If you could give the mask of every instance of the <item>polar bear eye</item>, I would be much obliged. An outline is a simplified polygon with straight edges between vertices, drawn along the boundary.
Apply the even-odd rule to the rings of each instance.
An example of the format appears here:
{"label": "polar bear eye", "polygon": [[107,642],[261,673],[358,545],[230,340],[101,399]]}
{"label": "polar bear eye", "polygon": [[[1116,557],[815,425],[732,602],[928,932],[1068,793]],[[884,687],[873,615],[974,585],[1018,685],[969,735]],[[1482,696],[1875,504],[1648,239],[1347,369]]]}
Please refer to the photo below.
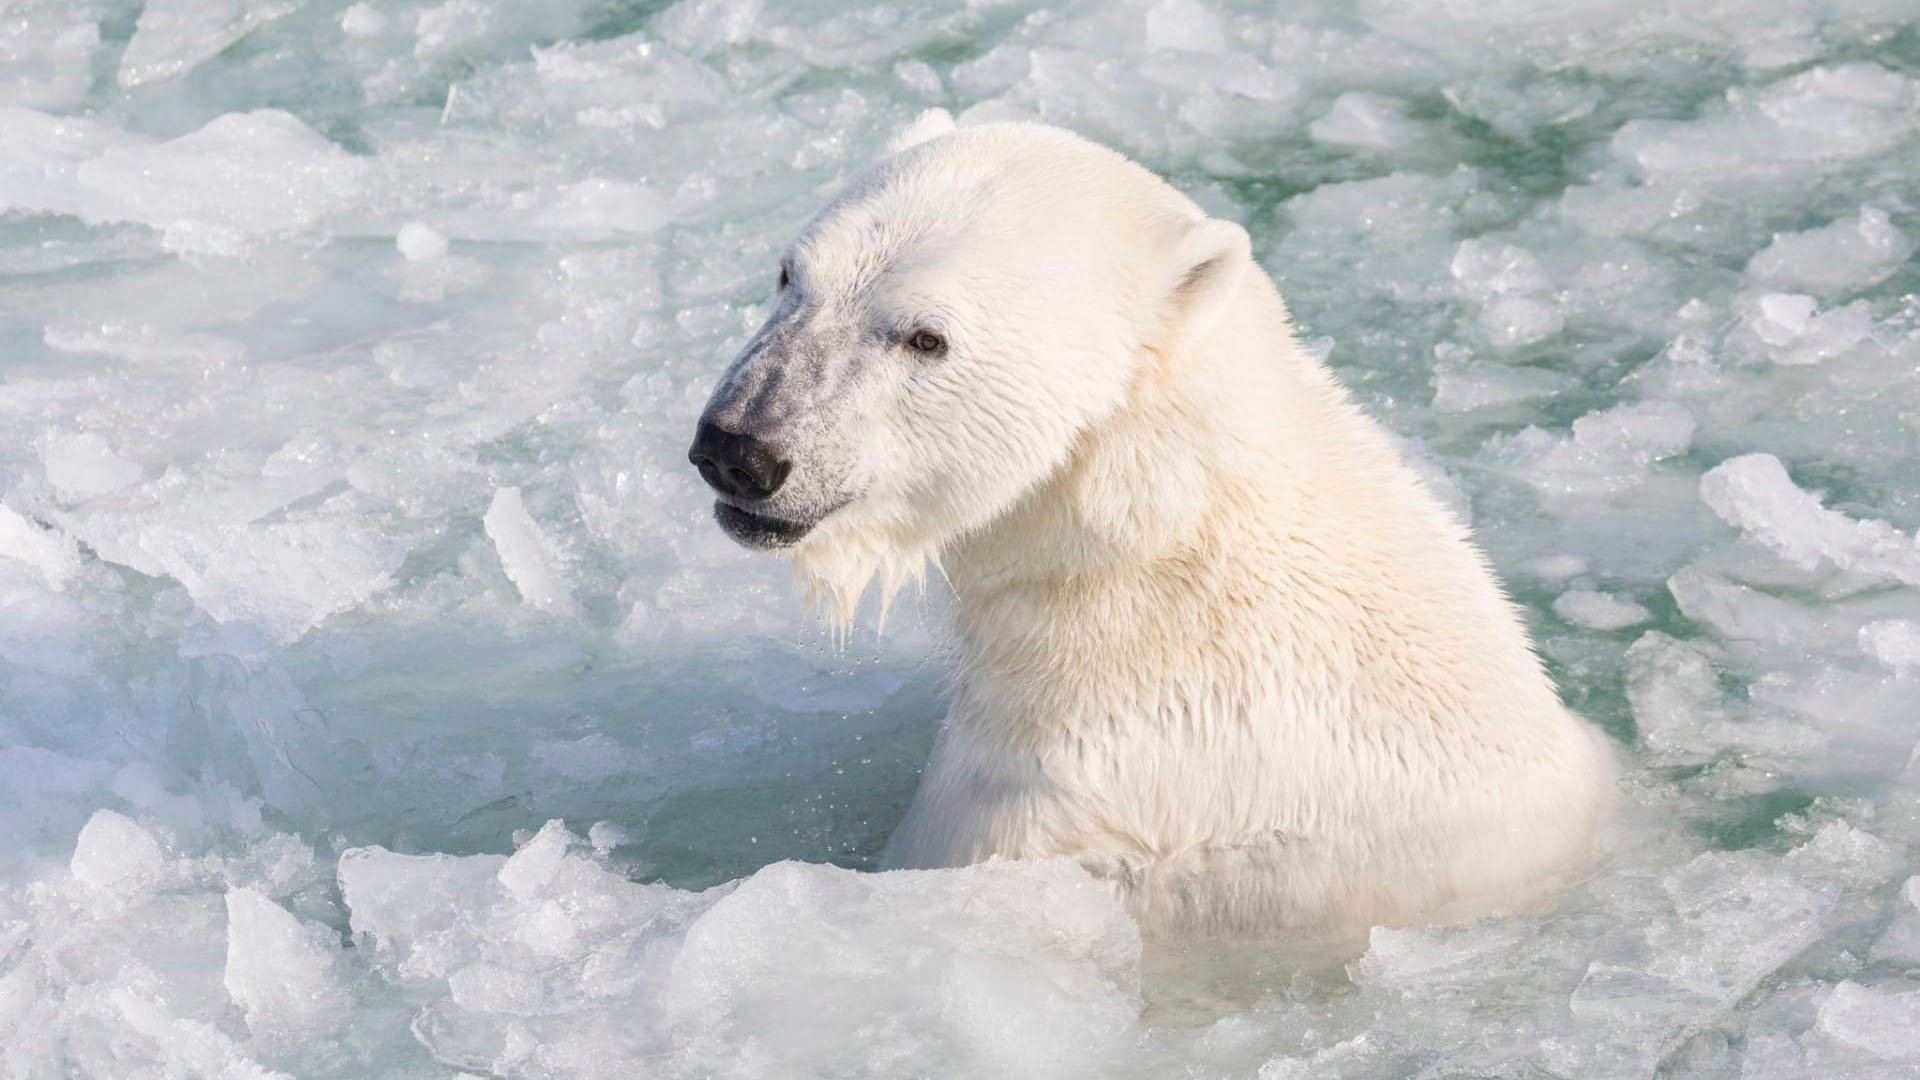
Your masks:
{"label": "polar bear eye", "polygon": [[946,353],[948,343],[942,336],[928,329],[919,329],[907,338],[906,344],[909,349],[926,356],[935,356]]}
{"label": "polar bear eye", "polygon": [[785,264],[781,264],[777,287],[777,292],[784,292],[790,287],[790,270]]}

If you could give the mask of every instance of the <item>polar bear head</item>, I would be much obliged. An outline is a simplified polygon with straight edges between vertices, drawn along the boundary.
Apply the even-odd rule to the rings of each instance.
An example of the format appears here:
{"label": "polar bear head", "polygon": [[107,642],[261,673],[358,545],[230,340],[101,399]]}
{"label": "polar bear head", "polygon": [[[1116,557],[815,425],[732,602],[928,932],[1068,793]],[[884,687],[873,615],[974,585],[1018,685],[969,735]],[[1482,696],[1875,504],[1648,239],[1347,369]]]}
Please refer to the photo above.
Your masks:
{"label": "polar bear head", "polygon": [[716,492],[715,517],[729,536],[750,547],[794,549],[796,569],[843,620],[871,581],[880,582],[883,601],[956,539],[988,526],[1067,461],[1078,440],[1121,407],[1144,370],[1175,353],[1216,319],[1252,264],[1243,228],[1208,216],[1163,181],[1119,155],[1062,130],[1027,123],[957,128],[942,113],[918,121],[881,161],[828,203],[781,256],[770,317],[723,374],[700,420],[689,457]]}

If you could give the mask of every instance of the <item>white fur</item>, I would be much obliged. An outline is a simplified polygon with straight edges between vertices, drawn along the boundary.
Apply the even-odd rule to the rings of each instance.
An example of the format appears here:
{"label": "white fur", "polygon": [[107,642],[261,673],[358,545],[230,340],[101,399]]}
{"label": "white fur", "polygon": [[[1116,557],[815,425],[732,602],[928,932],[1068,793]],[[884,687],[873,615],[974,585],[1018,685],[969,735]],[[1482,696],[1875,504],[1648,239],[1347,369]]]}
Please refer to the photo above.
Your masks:
{"label": "white fur", "polygon": [[954,344],[941,364],[875,352],[820,433],[781,444],[806,467],[809,449],[850,464],[832,480],[844,500],[795,549],[797,571],[845,615],[873,580],[887,593],[937,561],[956,595],[956,672],[950,712],[916,798],[889,851],[895,867],[949,866],[992,857],[1073,856],[1105,878],[1149,930],[1250,935],[1288,928],[1340,931],[1527,904],[1579,865],[1610,797],[1611,759],[1600,737],[1564,709],[1483,556],[1320,363],[1299,349],[1277,290],[1250,258],[1246,236],[1126,159],[1063,132],[1031,125],[991,125],[940,134],[932,121],[811,224],[794,250],[805,259],[807,329],[935,319]]}

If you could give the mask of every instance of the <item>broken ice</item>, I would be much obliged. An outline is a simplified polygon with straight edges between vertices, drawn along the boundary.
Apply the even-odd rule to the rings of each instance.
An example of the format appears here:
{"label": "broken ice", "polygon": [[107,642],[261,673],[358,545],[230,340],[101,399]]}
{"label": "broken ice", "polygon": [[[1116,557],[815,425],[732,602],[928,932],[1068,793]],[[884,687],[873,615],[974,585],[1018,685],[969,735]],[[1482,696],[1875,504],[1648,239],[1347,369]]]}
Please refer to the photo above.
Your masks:
{"label": "broken ice", "polygon": [[[0,943],[0,1034],[8,1075],[266,1077],[747,1075],[1889,1077],[1920,1068],[1920,745],[1920,312],[1913,269],[1920,143],[1912,3],[1874,0],[1687,5],[1370,2],[1342,10],[1163,0],[1048,4],[415,0],[20,0],[0,20],[0,336]],[[1297,941],[1214,949],[1143,943],[1094,882],[1068,862],[872,875],[944,710],[939,591],[837,653],[793,598],[784,568],[721,539],[683,445],[715,373],[763,317],[779,246],[904,123],[934,104],[972,121],[1037,117],[1109,141],[1248,228],[1303,331],[1482,540],[1572,704],[1611,733],[1623,762],[1626,813],[1597,870],[1555,906],[1449,928],[1378,930],[1363,954],[1324,958]]]}

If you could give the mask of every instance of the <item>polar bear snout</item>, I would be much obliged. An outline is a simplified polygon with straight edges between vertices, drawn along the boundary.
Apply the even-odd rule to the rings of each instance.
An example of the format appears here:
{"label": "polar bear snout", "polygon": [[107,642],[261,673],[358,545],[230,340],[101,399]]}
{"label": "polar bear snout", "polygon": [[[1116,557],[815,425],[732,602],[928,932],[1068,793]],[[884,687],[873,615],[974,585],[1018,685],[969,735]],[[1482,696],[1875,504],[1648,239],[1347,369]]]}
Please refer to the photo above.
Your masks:
{"label": "polar bear snout", "polygon": [[712,422],[702,422],[687,456],[705,481],[720,494],[735,499],[758,500],[770,497],[783,485],[792,468],[791,462],[782,459],[753,435],[727,430]]}
{"label": "polar bear snout", "polygon": [[734,431],[704,419],[699,423],[687,458],[717,495],[714,511],[716,521],[731,538],[745,546],[765,549],[787,547],[797,542],[810,531],[817,520],[795,520],[795,516],[778,516],[770,501],[784,487],[794,465],[752,433]]}

